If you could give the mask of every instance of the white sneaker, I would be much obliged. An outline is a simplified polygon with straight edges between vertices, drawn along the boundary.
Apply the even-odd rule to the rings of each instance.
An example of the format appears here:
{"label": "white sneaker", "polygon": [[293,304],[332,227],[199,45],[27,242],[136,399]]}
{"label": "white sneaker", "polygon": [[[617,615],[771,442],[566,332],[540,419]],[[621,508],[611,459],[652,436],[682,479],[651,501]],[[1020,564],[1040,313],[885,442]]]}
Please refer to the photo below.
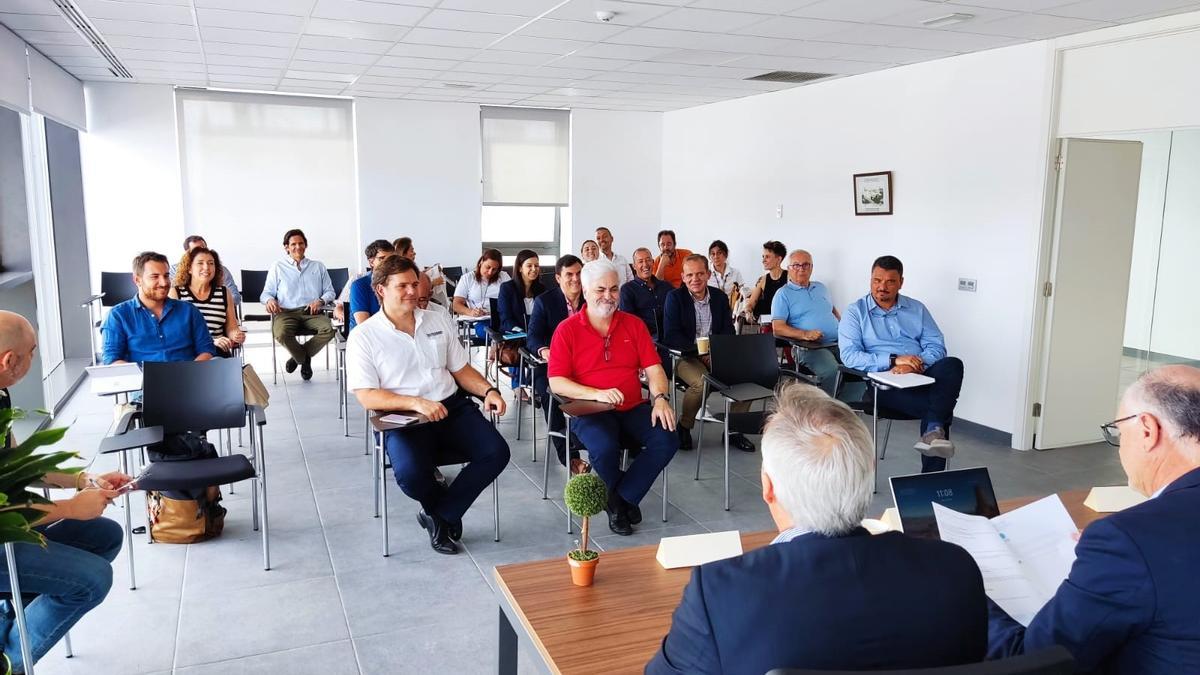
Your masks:
{"label": "white sneaker", "polygon": [[953,457],[955,452],[955,447],[952,441],[946,439],[943,429],[939,427],[931,430],[923,435],[919,441],[914,445],[914,449],[918,450],[923,455],[948,459]]}

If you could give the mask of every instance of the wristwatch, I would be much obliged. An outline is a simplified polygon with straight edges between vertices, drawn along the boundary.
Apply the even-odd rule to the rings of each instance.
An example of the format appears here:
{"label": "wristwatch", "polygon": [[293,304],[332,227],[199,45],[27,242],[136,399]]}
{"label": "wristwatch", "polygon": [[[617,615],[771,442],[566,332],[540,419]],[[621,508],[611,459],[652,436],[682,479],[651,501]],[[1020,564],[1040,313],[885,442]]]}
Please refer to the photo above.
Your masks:
{"label": "wristwatch", "polygon": [[895,368],[896,364],[897,354],[889,354],[889,369]]}
{"label": "wristwatch", "polygon": [[659,393],[653,397],[652,401],[655,402],[660,399],[665,401],[670,402],[670,398],[668,394],[664,393]]}

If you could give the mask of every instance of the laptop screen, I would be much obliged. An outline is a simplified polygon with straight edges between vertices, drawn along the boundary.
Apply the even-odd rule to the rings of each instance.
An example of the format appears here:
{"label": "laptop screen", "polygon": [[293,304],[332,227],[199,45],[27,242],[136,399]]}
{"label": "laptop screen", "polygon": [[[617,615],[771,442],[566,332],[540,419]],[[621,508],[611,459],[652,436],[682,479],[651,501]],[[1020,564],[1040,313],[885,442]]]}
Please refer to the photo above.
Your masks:
{"label": "laptop screen", "polygon": [[905,535],[924,538],[940,538],[932,508],[934,502],[958,512],[991,518],[1001,514],[988,472],[985,467],[972,468],[892,477],[890,481],[894,500]]}

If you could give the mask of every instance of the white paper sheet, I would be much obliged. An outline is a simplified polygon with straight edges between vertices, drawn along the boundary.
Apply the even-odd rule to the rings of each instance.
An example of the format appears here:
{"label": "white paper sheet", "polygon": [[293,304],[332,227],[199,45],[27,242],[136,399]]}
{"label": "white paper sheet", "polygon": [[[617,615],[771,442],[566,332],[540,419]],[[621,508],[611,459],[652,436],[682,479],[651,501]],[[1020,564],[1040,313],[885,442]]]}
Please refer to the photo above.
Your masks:
{"label": "white paper sheet", "polygon": [[889,386],[902,389],[924,386],[934,383],[935,379],[928,376],[916,373],[897,374],[889,371],[868,373],[868,377]]}
{"label": "white paper sheet", "polygon": [[1026,626],[1051,597],[1068,574],[1073,561],[1076,527],[1057,495],[1051,496],[990,520],[983,517],[959,513],[934,503],[933,510],[942,540],[959,545],[970,553],[981,570],[987,595],[1015,620]]}
{"label": "white paper sheet", "polygon": [[662,538],[656,556],[657,560],[663,568],[668,569],[697,566],[718,560],[735,557],[743,553],[739,531],[737,530]]}
{"label": "white paper sheet", "polygon": [[1117,512],[1142,503],[1149,498],[1126,485],[1124,486],[1115,486],[1093,487],[1084,503],[1085,506],[1099,513],[1108,513]]}

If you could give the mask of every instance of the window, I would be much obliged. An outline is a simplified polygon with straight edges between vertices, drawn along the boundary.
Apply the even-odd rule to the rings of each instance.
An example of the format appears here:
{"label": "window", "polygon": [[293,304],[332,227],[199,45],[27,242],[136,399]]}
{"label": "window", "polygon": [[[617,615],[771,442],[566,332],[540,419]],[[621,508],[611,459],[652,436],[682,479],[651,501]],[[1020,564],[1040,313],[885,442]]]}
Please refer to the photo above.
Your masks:
{"label": "window", "polygon": [[546,257],[555,258],[559,255],[560,234],[565,226],[569,227],[570,116],[568,111],[484,106],[481,110],[481,138],[483,169],[482,246],[499,249],[508,265],[520,249],[531,249]]}

